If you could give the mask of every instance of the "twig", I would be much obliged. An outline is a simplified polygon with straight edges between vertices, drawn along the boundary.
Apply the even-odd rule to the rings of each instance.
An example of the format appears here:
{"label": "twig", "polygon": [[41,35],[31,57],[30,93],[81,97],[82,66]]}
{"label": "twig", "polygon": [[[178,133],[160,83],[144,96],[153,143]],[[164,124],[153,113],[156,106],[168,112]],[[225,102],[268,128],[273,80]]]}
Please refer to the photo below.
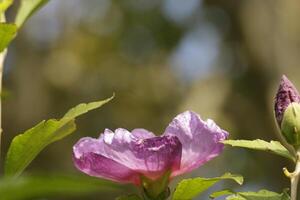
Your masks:
{"label": "twig", "polygon": [[295,171],[291,173],[285,168],[283,170],[284,174],[289,178],[290,178],[291,188],[291,200],[297,200],[297,192],[299,179],[300,173],[300,152],[298,149],[297,153],[297,157]]}

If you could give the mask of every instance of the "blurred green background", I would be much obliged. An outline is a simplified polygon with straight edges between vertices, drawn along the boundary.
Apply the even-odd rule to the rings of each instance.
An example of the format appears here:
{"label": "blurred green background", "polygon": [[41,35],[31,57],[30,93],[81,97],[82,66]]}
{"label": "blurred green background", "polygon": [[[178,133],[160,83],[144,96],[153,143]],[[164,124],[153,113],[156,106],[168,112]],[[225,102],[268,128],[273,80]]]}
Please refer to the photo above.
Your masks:
{"label": "blurred green background", "polygon": [[[5,68],[4,85],[6,91],[3,116],[4,122],[3,148],[5,153],[13,137],[36,124],[43,119],[59,118],[71,107],[81,102],[88,102],[109,97],[114,91],[116,95],[114,100],[100,109],[92,112],[78,119],[78,129],[76,133],[44,150],[26,172],[49,172],[77,173],[71,161],[72,146],[80,137],[87,136],[97,137],[105,128],[114,129],[120,127],[130,129],[142,127],[161,135],[169,122],[178,114],[186,110],[196,111],[204,118],[211,118],[224,129],[229,130],[231,139],[278,139],[276,135],[276,126],[273,116],[273,100],[281,74],[286,74],[300,89],[300,55],[300,31],[299,16],[300,3],[296,1],[264,0],[239,1],[227,0],[97,0],[53,0],[28,21],[10,48]],[[282,168],[292,163],[272,155],[227,147],[222,155],[185,177],[197,176],[208,177],[218,176],[228,171],[243,174],[246,180],[244,187],[237,187],[236,190],[255,190],[263,188],[280,192],[282,188],[289,187],[288,179],[282,174]],[[118,193],[99,193],[83,197],[73,197],[70,199],[114,199]],[[219,184],[214,189],[229,187],[224,184]],[[58,200],[67,199],[66,197],[54,197],[49,199]],[[14,6],[9,12],[15,12]],[[204,196],[198,199],[208,199]]]}

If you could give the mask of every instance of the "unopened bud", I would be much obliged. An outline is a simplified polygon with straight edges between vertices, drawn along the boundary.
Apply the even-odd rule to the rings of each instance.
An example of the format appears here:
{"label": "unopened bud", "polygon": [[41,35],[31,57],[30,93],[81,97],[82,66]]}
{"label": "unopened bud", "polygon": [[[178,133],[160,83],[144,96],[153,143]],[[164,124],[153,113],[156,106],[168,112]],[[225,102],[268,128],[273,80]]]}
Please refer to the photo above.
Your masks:
{"label": "unopened bud", "polygon": [[300,97],[299,93],[295,87],[288,79],[286,76],[282,76],[280,84],[275,100],[275,117],[283,135],[288,143],[294,146],[300,146]]}
{"label": "unopened bud", "polygon": [[275,117],[280,128],[281,126],[281,121],[282,123],[284,113],[288,106],[293,102],[300,103],[300,97],[299,93],[295,87],[289,80],[285,75],[283,75],[275,98]]}
{"label": "unopened bud", "polygon": [[281,130],[284,136],[288,143],[294,146],[299,147],[300,145],[300,104],[296,103],[291,103],[285,111],[284,114],[281,126]]}

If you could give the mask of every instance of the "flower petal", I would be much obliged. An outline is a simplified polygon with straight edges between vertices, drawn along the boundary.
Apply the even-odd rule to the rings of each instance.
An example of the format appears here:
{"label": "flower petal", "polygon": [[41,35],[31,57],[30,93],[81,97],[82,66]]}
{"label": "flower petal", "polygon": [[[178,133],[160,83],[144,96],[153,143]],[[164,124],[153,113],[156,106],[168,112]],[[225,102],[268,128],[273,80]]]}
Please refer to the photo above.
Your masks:
{"label": "flower petal", "polygon": [[176,116],[166,129],[164,135],[170,135],[177,136],[182,144],[182,152],[181,165],[180,169],[172,173],[172,176],[176,176],[190,171],[202,165],[213,158],[220,154],[223,149],[224,145],[218,142],[227,139],[228,133],[220,128],[211,120],[203,121],[195,112],[187,111]]}
{"label": "flower petal", "polygon": [[85,173],[91,176],[99,177],[123,183],[133,183],[138,185],[140,181],[138,173],[119,163],[102,155],[101,154],[101,141],[96,139],[90,138],[83,138],[75,144],[73,148],[73,160],[76,168]]}
{"label": "flower petal", "polygon": [[83,138],[73,147],[74,161],[77,168],[86,173],[92,176],[102,177],[120,182],[131,182],[137,184],[139,183],[139,176],[142,174],[152,179],[155,179],[164,174],[168,170],[178,170],[180,166],[182,146],[178,138],[174,136],[151,137],[152,133],[139,129],[132,134],[128,131],[124,129],[118,129],[114,132],[107,129],[98,139],[88,138]]}
{"label": "flower petal", "polygon": [[135,129],[130,132],[136,137],[141,139],[145,139],[155,137],[155,135],[151,132],[147,131],[149,130],[139,128],[137,129]]}
{"label": "flower petal", "polygon": [[[111,132],[107,129],[103,135],[103,138],[106,145],[104,146],[105,152],[105,156],[110,158],[114,160],[119,163],[121,163],[127,167],[136,171],[150,178],[155,179],[157,178],[168,170],[173,169],[179,169],[181,157],[181,153],[182,147],[180,142],[178,138],[174,136],[152,137],[148,137],[145,139],[140,138],[140,134],[136,137],[137,130],[132,134],[124,129],[117,129],[114,134],[112,139],[110,136]],[[110,138],[109,140],[105,138]]]}

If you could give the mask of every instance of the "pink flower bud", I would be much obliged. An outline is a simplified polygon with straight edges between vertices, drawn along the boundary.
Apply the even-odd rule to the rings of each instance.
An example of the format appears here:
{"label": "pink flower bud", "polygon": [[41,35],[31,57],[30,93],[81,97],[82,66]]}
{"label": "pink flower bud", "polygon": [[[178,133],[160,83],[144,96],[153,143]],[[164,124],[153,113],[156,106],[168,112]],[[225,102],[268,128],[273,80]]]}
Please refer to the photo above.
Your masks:
{"label": "pink flower bud", "polygon": [[283,75],[275,98],[275,108],[274,106],[275,111],[275,115],[277,122],[280,128],[282,122],[284,113],[287,108],[290,104],[294,102],[296,103],[300,103],[300,97],[299,93],[295,87],[285,75]]}

